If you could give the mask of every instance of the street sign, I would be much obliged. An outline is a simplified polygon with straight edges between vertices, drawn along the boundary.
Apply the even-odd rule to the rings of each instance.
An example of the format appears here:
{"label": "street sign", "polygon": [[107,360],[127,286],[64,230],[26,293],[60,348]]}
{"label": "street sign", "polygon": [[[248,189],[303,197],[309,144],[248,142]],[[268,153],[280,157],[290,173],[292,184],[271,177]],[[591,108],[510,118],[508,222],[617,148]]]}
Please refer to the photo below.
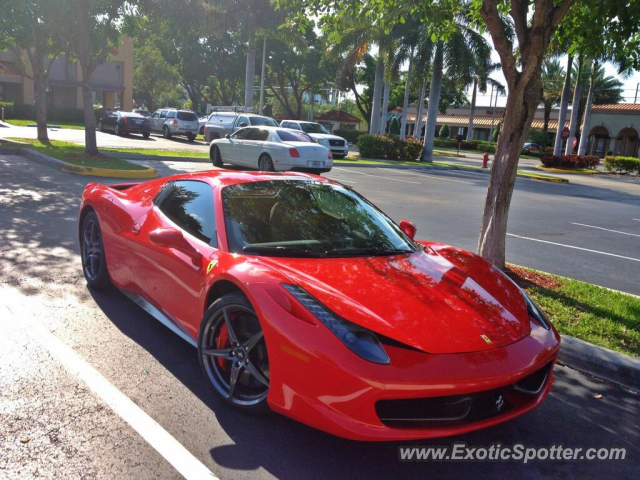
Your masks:
{"label": "street sign", "polygon": [[562,131],[561,136],[562,140],[567,140],[569,137],[570,132],[568,127],[564,127],[564,128]]}

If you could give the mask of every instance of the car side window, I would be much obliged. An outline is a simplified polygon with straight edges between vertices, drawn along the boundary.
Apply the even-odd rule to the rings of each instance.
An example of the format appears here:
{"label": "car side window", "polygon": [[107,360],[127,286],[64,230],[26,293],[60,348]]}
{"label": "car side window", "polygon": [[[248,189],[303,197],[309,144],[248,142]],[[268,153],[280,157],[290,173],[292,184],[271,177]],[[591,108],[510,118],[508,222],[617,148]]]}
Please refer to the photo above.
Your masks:
{"label": "car side window", "polygon": [[167,111],[166,110],[162,110],[160,113],[160,118],[162,119],[166,118],[167,114]]}
{"label": "car side window", "polygon": [[170,111],[169,113],[168,111],[167,118],[175,118],[176,116],[176,111]]}
{"label": "car side window", "polygon": [[160,114],[160,111],[156,111],[152,116],[154,118],[158,118]]}
{"label": "car side window", "polygon": [[209,184],[198,181],[175,181],[165,195],[161,192],[159,209],[177,225],[185,231],[202,241],[211,245],[217,247],[214,206],[213,189]]}
{"label": "car side window", "polygon": [[257,130],[253,128],[242,128],[235,133],[230,137],[233,139],[238,139],[236,140],[246,139],[249,134],[250,134],[252,130]]}
{"label": "car side window", "polygon": [[239,116],[236,124],[237,126],[241,126],[243,123],[247,125],[244,126],[248,126],[249,124],[249,119],[245,116]]}
{"label": "car side window", "polygon": [[301,130],[301,128],[299,124],[297,123],[293,123],[293,122],[289,125],[291,125],[290,128],[297,130]]}
{"label": "car side window", "polygon": [[284,122],[280,125],[284,128],[290,128],[290,122]]}
{"label": "car side window", "polygon": [[249,133],[247,134],[246,138],[247,140],[262,141],[266,140],[268,136],[268,132],[266,130],[257,128],[251,128]]}

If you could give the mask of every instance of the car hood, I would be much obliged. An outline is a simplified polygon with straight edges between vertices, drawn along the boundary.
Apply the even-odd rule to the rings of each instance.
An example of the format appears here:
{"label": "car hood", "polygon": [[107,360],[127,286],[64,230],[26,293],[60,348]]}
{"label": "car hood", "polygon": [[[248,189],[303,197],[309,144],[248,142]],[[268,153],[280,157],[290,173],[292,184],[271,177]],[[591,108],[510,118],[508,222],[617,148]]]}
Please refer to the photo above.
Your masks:
{"label": "car hood", "polygon": [[312,133],[311,134],[307,134],[312,138],[317,139],[338,140],[344,140],[344,138],[334,135],[330,134]]}
{"label": "car hood", "polygon": [[424,251],[405,255],[350,258],[335,258],[317,259],[261,257],[261,260],[288,277],[292,283],[300,285],[335,313],[345,319],[393,340],[432,354],[461,353],[488,350],[505,346],[521,339],[531,333],[528,313],[521,291],[498,270],[479,257],[468,252],[448,246],[430,244]]}

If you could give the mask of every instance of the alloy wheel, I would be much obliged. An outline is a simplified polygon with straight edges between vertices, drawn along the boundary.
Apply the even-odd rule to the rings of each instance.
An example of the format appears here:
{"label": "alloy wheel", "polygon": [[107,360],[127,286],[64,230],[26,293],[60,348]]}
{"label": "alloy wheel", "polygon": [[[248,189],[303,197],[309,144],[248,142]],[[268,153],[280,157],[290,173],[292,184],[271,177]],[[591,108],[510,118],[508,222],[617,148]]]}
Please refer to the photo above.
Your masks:
{"label": "alloy wheel", "polygon": [[82,246],[81,255],[83,267],[86,276],[89,281],[95,280],[100,275],[101,263],[101,258],[103,255],[102,241],[99,227],[95,218],[88,218],[85,222],[82,234]]}
{"label": "alloy wheel", "polygon": [[233,304],[223,306],[212,314],[207,321],[201,352],[205,372],[215,388],[225,399],[238,406],[247,407],[255,406],[267,398],[269,387],[269,366],[266,346],[260,324],[254,311],[243,305]]}

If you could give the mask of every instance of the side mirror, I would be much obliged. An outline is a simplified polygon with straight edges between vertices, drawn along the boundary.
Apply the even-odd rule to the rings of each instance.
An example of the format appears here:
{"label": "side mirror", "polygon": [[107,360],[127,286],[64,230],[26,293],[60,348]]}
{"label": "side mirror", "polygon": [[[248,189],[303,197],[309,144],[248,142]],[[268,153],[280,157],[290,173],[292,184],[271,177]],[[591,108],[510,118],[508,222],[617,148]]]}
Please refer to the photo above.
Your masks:
{"label": "side mirror", "polygon": [[240,123],[239,127],[243,128],[248,126],[248,123],[244,122],[243,122],[241,123]]}
{"label": "side mirror", "polygon": [[406,220],[402,220],[399,225],[400,229],[411,239],[413,240],[417,231],[417,227],[411,222]]}
{"label": "side mirror", "polygon": [[226,134],[225,137],[226,139],[230,139],[230,134]]}
{"label": "side mirror", "polygon": [[180,230],[173,228],[159,228],[149,233],[149,241],[155,245],[162,247],[175,249],[189,256],[192,260],[194,265],[199,266],[203,257],[184,237]]}

